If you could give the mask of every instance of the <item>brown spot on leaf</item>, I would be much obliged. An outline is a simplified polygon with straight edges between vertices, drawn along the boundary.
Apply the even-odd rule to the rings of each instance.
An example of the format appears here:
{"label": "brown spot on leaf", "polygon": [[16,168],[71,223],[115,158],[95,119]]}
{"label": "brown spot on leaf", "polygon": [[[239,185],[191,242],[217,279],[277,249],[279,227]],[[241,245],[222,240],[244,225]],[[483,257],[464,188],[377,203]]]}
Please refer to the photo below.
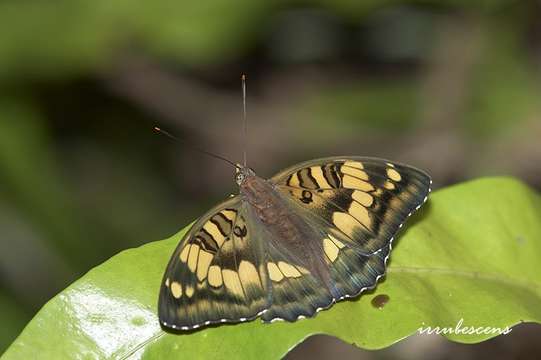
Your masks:
{"label": "brown spot on leaf", "polygon": [[384,294],[379,294],[373,298],[371,302],[372,306],[378,309],[381,309],[389,302],[390,298],[388,295]]}

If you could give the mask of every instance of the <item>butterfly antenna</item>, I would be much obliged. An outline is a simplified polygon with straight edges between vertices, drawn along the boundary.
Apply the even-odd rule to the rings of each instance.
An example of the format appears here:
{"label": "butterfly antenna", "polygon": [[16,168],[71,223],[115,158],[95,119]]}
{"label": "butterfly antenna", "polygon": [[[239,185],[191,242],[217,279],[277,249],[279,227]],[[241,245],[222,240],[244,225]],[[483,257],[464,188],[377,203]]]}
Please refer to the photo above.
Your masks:
{"label": "butterfly antenna", "polygon": [[243,153],[244,167],[248,166],[247,165],[247,144],[248,140],[247,127],[247,121],[246,100],[246,75],[242,73],[241,77],[242,85],[242,92],[243,114],[243,123],[244,131],[243,135],[244,139],[244,149]]}
{"label": "butterfly antenna", "polygon": [[[233,162],[226,158],[199,148],[194,147],[190,145],[189,148],[193,150],[207,155],[224,161],[228,163],[236,168],[239,168],[239,166]],[[186,144],[186,142],[181,139],[158,127],[154,127],[154,131],[155,131],[168,137],[173,140],[180,142],[182,142]]]}

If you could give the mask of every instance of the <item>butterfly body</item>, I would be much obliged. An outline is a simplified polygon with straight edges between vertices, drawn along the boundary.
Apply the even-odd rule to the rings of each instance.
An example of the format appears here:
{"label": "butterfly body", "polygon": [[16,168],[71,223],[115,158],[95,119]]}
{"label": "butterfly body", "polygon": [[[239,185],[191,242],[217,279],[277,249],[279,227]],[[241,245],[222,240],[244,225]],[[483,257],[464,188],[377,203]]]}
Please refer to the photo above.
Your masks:
{"label": "butterfly body", "polygon": [[260,316],[265,323],[280,320],[294,321],[311,316],[342,299],[359,295],[364,290],[374,287],[385,272],[386,264],[394,237],[409,215],[423,204],[430,190],[431,178],[419,169],[377,158],[357,157],[332,157],[305,162],[284,170],[270,179],[259,178],[251,169],[238,165],[236,181],[239,186],[239,194],[217,206],[198,220],[180,242],[167,266],[160,292],[159,315],[161,324],[167,328],[188,330],[215,323],[248,321]]}
{"label": "butterfly body", "polygon": [[283,249],[284,254],[295,254],[295,256],[287,256],[301,267],[318,278],[324,286],[332,287],[331,281],[325,261],[323,248],[319,242],[315,241],[306,242],[306,239],[315,239],[320,236],[308,222],[296,213],[291,211],[291,207],[275,185],[269,181],[259,177],[252,172],[239,184],[240,190],[240,196],[245,198],[247,203],[251,206],[262,227],[268,231],[274,246]]}

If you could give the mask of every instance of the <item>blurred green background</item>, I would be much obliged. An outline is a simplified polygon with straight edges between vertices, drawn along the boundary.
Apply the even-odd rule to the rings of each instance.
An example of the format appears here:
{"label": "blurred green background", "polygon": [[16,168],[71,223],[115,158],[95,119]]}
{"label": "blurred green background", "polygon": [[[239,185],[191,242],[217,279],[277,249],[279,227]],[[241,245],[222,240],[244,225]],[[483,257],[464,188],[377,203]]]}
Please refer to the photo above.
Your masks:
{"label": "blurred green background", "polygon": [[[541,1],[521,1],[279,0],[273,1],[231,0],[138,2],[122,0],[58,0],[54,1],[8,0],[0,1],[0,321],[0,354],[46,301],[77,278],[121,250],[170,236],[236,189],[231,168],[152,132],[155,124],[182,138],[188,143],[239,161],[242,155],[242,138],[240,73],[248,74],[249,164],[265,177],[298,161],[329,155],[363,155],[384,157],[412,164],[431,172],[437,187],[484,175],[513,175],[541,189]],[[436,358],[447,358],[450,353],[475,355],[482,349],[511,349],[509,354],[499,350],[492,355],[528,356],[519,344],[541,335],[539,325],[518,330],[523,335],[494,340],[498,347],[462,346],[427,337],[407,342],[415,351],[390,350],[366,353],[322,336],[312,339],[291,354],[291,358],[340,352],[346,358],[418,358],[428,350]]]}

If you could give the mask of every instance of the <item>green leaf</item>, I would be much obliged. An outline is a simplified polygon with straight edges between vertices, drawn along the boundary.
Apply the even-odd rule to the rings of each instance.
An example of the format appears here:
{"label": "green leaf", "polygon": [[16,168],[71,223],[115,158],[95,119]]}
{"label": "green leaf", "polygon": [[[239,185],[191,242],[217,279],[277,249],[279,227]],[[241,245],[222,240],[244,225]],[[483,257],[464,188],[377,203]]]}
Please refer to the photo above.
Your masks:
{"label": "green leaf", "polygon": [[[464,326],[504,328],[525,321],[541,322],[541,263],[537,260],[541,250],[541,197],[519,181],[506,178],[493,178],[473,181],[435,192],[422,210],[412,219],[395,245],[387,278],[371,293],[354,300],[341,302],[314,318],[292,323],[263,324],[258,321],[236,325],[226,325],[180,335],[167,333],[160,329],[156,314],[157,297],[163,270],[170,255],[184,231],[167,240],[151,243],[137,249],[124,251],[91,271],[45,305],[3,356],[5,360],[31,358],[37,353],[43,359],[80,358],[134,358],[151,359],[191,357],[204,358],[247,358],[276,359],[308,336],[318,333],[329,334],[368,349],[382,348],[416,332],[420,326],[454,327],[461,318]],[[446,334],[450,340],[468,343],[479,342],[497,335]],[[381,309],[371,306],[371,300],[378,294],[389,295],[389,302]]]}

